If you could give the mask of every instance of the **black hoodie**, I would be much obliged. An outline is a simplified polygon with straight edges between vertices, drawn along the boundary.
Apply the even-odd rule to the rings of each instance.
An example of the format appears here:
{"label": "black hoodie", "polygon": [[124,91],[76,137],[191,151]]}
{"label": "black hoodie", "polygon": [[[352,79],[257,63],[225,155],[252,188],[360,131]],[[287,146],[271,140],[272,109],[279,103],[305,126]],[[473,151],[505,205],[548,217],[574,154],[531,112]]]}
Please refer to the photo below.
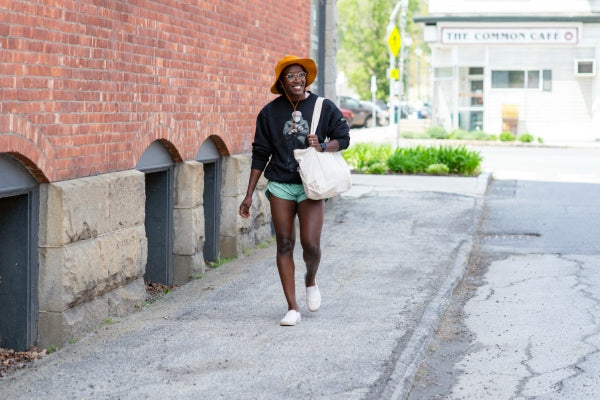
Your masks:
{"label": "black hoodie", "polygon": [[[294,149],[307,147],[306,138],[310,131],[310,125],[317,96],[311,92],[309,97],[299,102],[295,110],[301,112],[301,118],[292,119],[293,108],[288,99],[283,95],[278,97],[266,105],[258,114],[252,154],[252,169],[263,170],[266,178],[271,181],[283,183],[302,183],[298,170],[298,164],[293,155]],[[326,138],[338,140],[340,150],[346,149],[350,143],[349,127],[340,110],[330,99],[324,99],[320,118],[316,133],[320,142],[324,142]]]}

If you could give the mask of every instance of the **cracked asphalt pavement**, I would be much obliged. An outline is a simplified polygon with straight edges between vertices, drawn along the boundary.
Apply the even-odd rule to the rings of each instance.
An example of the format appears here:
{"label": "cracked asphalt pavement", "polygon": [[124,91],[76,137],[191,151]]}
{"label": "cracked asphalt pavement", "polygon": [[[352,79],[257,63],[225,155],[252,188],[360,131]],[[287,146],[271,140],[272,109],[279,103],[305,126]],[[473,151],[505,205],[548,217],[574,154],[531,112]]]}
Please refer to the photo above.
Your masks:
{"label": "cracked asphalt pavement", "polygon": [[525,399],[590,400],[600,398],[600,272],[600,209],[597,204],[600,194],[600,184],[494,180],[486,196],[483,218],[465,277],[456,289],[449,308],[429,347],[428,355],[421,366],[409,397],[411,400],[470,399],[518,400]]}

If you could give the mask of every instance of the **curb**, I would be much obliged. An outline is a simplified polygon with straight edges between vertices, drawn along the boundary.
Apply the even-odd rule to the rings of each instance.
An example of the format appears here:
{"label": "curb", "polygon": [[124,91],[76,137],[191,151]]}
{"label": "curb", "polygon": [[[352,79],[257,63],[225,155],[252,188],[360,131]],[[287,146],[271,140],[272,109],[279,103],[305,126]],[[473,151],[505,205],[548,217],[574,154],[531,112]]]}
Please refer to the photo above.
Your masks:
{"label": "curb", "polygon": [[425,359],[425,355],[432,338],[439,326],[441,320],[448,307],[454,289],[464,274],[472,246],[472,241],[464,240],[458,249],[455,261],[450,274],[436,295],[429,304],[403,350],[398,357],[394,370],[390,376],[387,387],[383,392],[382,398],[393,400],[405,399],[409,394],[420,364]]}
{"label": "curb", "polygon": [[480,173],[478,177],[477,186],[477,192],[482,194],[483,196],[486,194],[490,184],[494,178],[493,175],[493,171],[485,171],[481,173]]}
{"label": "curb", "polygon": [[[419,322],[403,348],[396,359],[394,368],[390,375],[381,397],[385,399],[396,400],[405,400],[410,393],[412,386],[420,365],[424,360],[433,336],[439,327],[440,321],[447,310],[454,290],[463,277],[467,268],[471,252],[474,246],[474,238],[483,215],[484,197],[476,199],[472,215],[473,223],[473,231],[471,237],[463,241],[455,251],[456,255],[451,271],[436,295],[428,304]],[[492,179],[492,173],[480,174],[478,185],[485,185],[484,195],[487,191],[487,188]],[[399,347],[403,344],[399,343]]]}

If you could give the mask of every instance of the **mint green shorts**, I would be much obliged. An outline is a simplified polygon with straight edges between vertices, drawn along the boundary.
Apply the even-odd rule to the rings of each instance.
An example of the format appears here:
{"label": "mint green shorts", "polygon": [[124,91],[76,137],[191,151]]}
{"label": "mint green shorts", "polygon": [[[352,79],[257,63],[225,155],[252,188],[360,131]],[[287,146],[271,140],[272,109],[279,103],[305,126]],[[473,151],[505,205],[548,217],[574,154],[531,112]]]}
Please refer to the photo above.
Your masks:
{"label": "mint green shorts", "polygon": [[299,203],[307,199],[304,189],[302,184],[298,184],[282,183],[277,182],[269,181],[266,188],[266,195],[270,200],[270,195],[277,197],[282,199],[295,201]]}

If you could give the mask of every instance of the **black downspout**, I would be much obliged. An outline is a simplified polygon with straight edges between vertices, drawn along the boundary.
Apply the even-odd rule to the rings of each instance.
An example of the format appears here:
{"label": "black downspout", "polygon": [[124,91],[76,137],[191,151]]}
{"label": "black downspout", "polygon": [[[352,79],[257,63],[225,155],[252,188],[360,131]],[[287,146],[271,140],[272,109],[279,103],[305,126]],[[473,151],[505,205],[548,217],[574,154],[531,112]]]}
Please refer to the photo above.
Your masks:
{"label": "black downspout", "polygon": [[325,46],[326,40],[326,0],[319,0],[318,15],[318,56],[317,65],[319,73],[318,86],[318,92],[320,96],[325,96],[325,74],[326,60],[325,62],[326,52]]}

